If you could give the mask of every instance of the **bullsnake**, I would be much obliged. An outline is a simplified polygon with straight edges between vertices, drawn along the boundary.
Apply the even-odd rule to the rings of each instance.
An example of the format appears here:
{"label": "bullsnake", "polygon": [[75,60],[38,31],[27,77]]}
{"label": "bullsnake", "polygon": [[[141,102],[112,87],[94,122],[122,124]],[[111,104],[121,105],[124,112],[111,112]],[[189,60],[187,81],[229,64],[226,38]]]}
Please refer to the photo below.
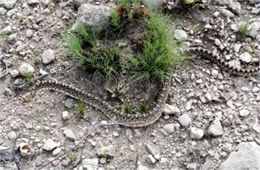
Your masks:
{"label": "bullsnake", "polygon": [[[110,104],[103,100],[89,93],[87,93],[79,89],[66,84],[53,81],[40,81],[36,83],[33,89],[32,93],[35,95],[37,91],[44,88],[60,92],[72,97],[76,99],[83,100],[87,104],[92,106],[99,110],[105,114],[105,116],[119,124],[128,127],[141,127],[149,125],[153,123],[159,119],[162,113],[167,99],[171,81],[171,76],[169,76],[164,82],[160,92],[155,103],[153,109],[149,113],[145,114],[138,113],[134,114],[127,114],[113,108]],[[199,55],[205,57],[210,60],[216,64],[222,69],[232,74],[242,76],[247,76],[255,74],[260,70],[260,64],[255,68],[252,69],[236,68],[230,65],[217,55],[213,54],[211,51],[201,48],[193,47],[185,50],[185,52]]]}

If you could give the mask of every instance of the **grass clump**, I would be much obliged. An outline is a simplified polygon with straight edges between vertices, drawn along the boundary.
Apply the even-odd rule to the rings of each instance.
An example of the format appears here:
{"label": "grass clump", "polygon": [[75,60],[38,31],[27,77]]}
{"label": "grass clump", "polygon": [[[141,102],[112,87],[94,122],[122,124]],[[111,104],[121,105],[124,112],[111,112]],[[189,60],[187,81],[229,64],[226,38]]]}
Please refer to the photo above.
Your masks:
{"label": "grass clump", "polygon": [[117,5],[117,8],[112,12],[111,17],[111,24],[118,29],[122,28],[124,26],[128,23],[132,21],[134,17],[135,14],[137,14],[137,12],[139,9],[141,5],[141,2],[138,0],[118,0],[116,1]]}
{"label": "grass clump", "polygon": [[78,112],[79,116],[80,117],[84,116],[84,113],[86,109],[86,105],[84,101],[83,100],[79,100],[78,104],[75,106]]}
{"label": "grass clump", "polygon": [[145,36],[143,42],[143,46],[142,53],[138,55],[130,55],[129,60],[134,73],[134,80],[148,81],[154,79],[162,81],[166,78],[169,71],[173,66],[177,64],[183,59],[182,56],[176,55],[177,50],[177,46],[174,41],[172,34],[168,26],[169,22],[169,17],[159,13],[151,13],[150,17],[144,20]]}
{"label": "grass clump", "polygon": [[237,32],[239,36],[244,37],[245,37],[249,30],[249,22],[244,22],[240,24],[238,30],[238,32]]}
{"label": "grass clump", "polygon": [[150,107],[151,101],[147,100],[146,100],[143,102],[139,103],[138,107],[138,111],[141,113],[148,113],[150,111]]}
{"label": "grass clump", "polygon": [[23,74],[24,77],[26,81],[30,82],[31,83],[35,82],[34,81],[34,77],[31,73],[27,72]]}
{"label": "grass clump", "polygon": [[[100,30],[98,29],[94,29],[90,31],[87,30],[83,25],[79,25],[75,30],[75,31],[65,38],[68,48],[66,51],[67,54],[71,56],[76,62],[79,66],[85,65],[88,69],[93,70],[96,72],[102,73],[106,78],[107,82],[111,82],[112,80],[116,80],[119,74],[121,67],[119,63],[120,49],[116,47],[114,47],[103,49],[99,49],[99,39],[98,41]],[[90,47],[87,50],[86,47]]]}
{"label": "grass clump", "polygon": [[[140,13],[140,2],[137,0],[117,0],[118,7],[112,14],[110,23],[113,25],[111,29],[115,30],[113,26],[120,28],[127,23],[133,21],[137,22],[137,25],[142,27],[144,37],[141,41],[141,43],[137,50],[133,50],[125,55],[121,57],[121,49],[115,45],[107,45],[107,47],[101,46],[98,42],[106,42],[107,36],[105,39],[99,40],[100,37],[104,36],[103,31],[101,35],[100,29],[87,30],[83,25],[79,25],[66,39],[68,46],[67,54],[73,57],[79,66],[85,65],[89,69],[104,75],[108,83],[118,79],[119,75],[121,75],[122,71],[128,69],[134,80],[139,81],[145,81],[158,80],[163,82],[168,75],[170,69],[186,58],[177,54],[178,48],[175,41],[169,26],[169,17],[157,12],[151,12],[145,7]],[[105,34],[109,32],[105,32]]]}
{"label": "grass clump", "polygon": [[0,33],[0,38],[4,39],[5,41],[8,37],[8,34],[4,33]]}

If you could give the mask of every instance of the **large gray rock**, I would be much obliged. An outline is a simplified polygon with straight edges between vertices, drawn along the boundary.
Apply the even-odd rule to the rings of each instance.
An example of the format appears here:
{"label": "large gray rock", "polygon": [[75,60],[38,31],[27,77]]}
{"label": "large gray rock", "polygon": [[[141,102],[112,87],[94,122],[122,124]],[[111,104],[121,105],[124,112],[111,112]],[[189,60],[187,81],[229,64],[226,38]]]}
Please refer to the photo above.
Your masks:
{"label": "large gray rock", "polygon": [[234,1],[232,0],[216,0],[216,3],[220,5],[228,5]]}
{"label": "large gray rock", "polygon": [[74,29],[80,24],[82,24],[87,27],[85,28],[92,29],[90,28],[100,27],[100,29],[105,29],[109,24],[110,15],[112,11],[112,8],[102,5],[97,6],[97,5],[88,4],[84,4],[80,6],[78,10],[78,15],[76,23],[74,24],[72,29]]}
{"label": "large gray rock", "polygon": [[16,3],[18,1],[16,0],[0,0],[0,6],[2,6],[8,9],[12,9]]}
{"label": "large gray rock", "polygon": [[220,11],[223,15],[227,17],[232,18],[235,16],[232,12],[226,9],[220,9]]}
{"label": "large gray rock", "polygon": [[89,3],[88,2],[88,0],[73,0],[73,2],[74,6],[77,10],[81,5]]}
{"label": "large gray rock", "polygon": [[237,148],[238,148],[238,151],[231,152],[231,153],[226,161],[222,163],[218,170],[260,170],[260,146],[258,145],[254,142],[247,142],[243,143],[240,143]]}
{"label": "large gray rock", "polygon": [[234,2],[230,4],[229,3],[229,7],[235,14],[239,15],[241,12],[241,4],[238,2]]}
{"label": "large gray rock", "polygon": [[249,0],[249,3],[253,5],[256,4],[260,3],[260,0]]}
{"label": "large gray rock", "polygon": [[253,38],[256,38],[260,33],[259,34],[260,28],[260,21],[256,21],[254,22],[250,25],[250,29],[247,35],[248,35]]}
{"label": "large gray rock", "polygon": [[157,10],[161,8],[165,1],[163,0],[142,0],[142,3],[147,7],[151,9]]}

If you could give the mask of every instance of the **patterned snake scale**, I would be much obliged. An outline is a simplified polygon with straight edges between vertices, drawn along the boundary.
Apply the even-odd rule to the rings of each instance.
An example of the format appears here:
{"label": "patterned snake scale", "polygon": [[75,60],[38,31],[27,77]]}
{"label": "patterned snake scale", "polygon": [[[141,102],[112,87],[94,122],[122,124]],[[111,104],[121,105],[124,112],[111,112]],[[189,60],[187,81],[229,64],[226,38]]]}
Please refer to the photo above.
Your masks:
{"label": "patterned snake scale", "polygon": [[[76,99],[83,100],[87,104],[92,106],[104,113],[106,117],[110,119],[123,126],[130,127],[142,127],[147,126],[153,123],[159,119],[163,111],[166,101],[167,100],[171,82],[171,75],[165,81],[161,90],[156,100],[153,109],[149,113],[145,114],[138,113],[134,114],[127,114],[113,108],[110,104],[103,100],[89,93],[87,93],[79,89],[66,84],[53,81],[38,81],[35,85],[32,92],[34,95],[39,90],[44,88],[60,92],[72,97]],[[220,68],[232,74],[242,76],[247,76],[257,74],[260,69],[260,63],[256,68],[250,69],[236,68],[230,65],[217,55],[214,54],[210,51],[199,47],[189,48],[189,49],[185,50],[186,53],[199,55],[202,56],[218,65]]]}

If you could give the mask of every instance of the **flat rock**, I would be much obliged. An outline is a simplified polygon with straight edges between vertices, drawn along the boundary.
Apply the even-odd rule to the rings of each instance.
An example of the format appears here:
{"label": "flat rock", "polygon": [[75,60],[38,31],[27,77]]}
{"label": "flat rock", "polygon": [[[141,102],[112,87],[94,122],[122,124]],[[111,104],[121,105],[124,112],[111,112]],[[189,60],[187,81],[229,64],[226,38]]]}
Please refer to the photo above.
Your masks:
{"label": "flat rock", "polygon": [[100,157],[104,157],[106,156],[107,158],[111,158],[115,157],[116,153],[116,148],[114,146],[110,145],[111,146],[105,146],[97,149],[96,151],[98,156]]}
{"label": "flat rock", "polygon": [[222,163],[218,169],[219,170],[260,170],[260,146],[258,145],[254,142],[244,142],[242,143],[241,143],[237,146],[238,150],[236,151],[231,152],[231,153],[226,161]]}
{"label": "flat rock", "polygon": [[155,159],[159,160],[161,156],[160,155],[159,149],[154,145],[152,144],[147,144],[146,147],[147,151],[151,154],[152,154]]}
{"label": "flat rock", "polygon": [[165,105],[163,112],[165,114],[179,114],[180,113],[180,109],[177,107],[172,105],[166,104]]}
{"label": "flat rock", "polygon": [[100,161],[96,158],[92,158],[94,159],[84,159],[82,162],[83,168],[87,170],[98,170],[98,161]]}

